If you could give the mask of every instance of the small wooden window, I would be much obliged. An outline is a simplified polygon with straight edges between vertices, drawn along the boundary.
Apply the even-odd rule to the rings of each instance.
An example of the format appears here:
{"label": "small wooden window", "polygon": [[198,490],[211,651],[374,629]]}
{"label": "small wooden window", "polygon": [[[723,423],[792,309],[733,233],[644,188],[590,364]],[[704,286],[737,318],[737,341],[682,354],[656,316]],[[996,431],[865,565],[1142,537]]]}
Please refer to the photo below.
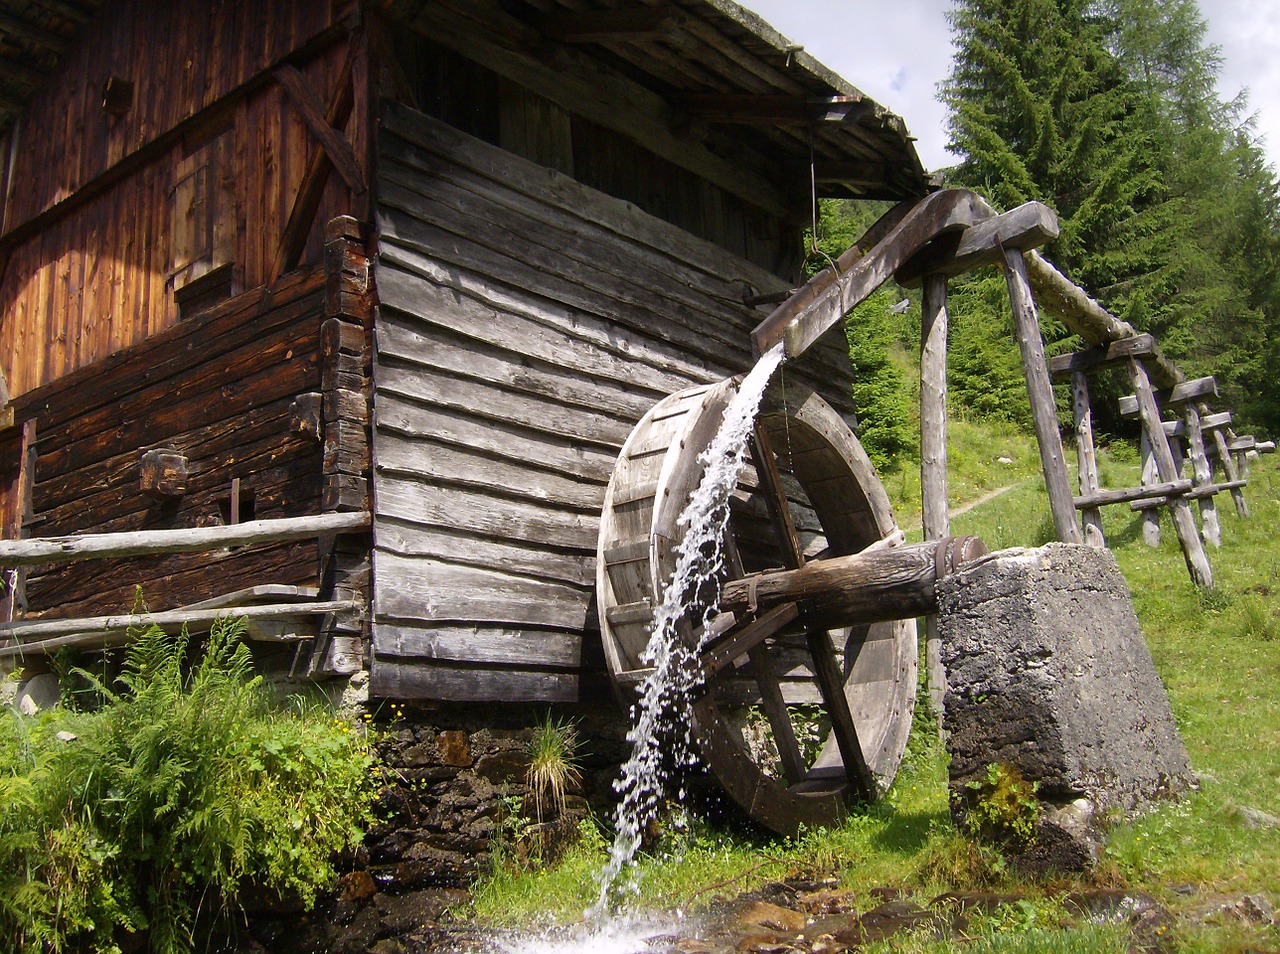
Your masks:
{"label": "small wooden window", "polygon": [[186,318],[233,294],[234,255],[237,224],[233,159],[233,130],[225,128],[187,147],[178,163],[172,190],[171,281],[180,316]]}

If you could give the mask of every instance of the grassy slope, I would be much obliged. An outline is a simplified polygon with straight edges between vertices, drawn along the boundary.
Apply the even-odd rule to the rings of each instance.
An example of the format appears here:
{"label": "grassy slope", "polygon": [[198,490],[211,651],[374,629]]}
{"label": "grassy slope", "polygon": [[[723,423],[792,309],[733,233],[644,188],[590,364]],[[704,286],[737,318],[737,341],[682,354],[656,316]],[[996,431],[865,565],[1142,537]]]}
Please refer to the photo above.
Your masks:
{"label": "grassy slope", "polygon": [[[1143,545],[1137,516],[1122,505],[1105,513],[1107,536],[1133,591],[1135,605],[1203,788],[1199,794],[1111,831],[1103,865],[1087,884],[1125,886],[1154,894],[1186,919],[1176,930],[1178,950],[1280,950],[1276,932],[1230,923],[1200,923],[1195,917],[1217,897],[1256,893],[1280,902],[1280,828],[1255,827],[1250,810],[1280,817],[1280,714],[1271,699],[1280,679],[1280,611],[1273,591],[1280,586],[1280,467],[1271,457],[1254,466],[1247,492],[1253,516],[1239,519],[1227,498],[1220,498],[1224,547],[1210,553],[1218,588],[1206,596],[1191,586],[1168,520],[1163,521],[1165,541],[1157,550]],[[643,862],[641,897],[655,905],[696,907],[794,871],[833,872],[860,895],[882,886],[902,887],[924,901],[946,890],[1028,888],[1034,903],[1002,912],[981,927],[989,937],[982,950],[1124,950],[1126,941],[1116,930],[1055,929],[1065,916],[1055,898],[1080,883],[1020,885],[993,852],[980,849],[956,832],[946,806],[944,757],[926,719],[918,719],[905,767],[884,802],[834,831],[815,832],[793,843],[760,842],[697,825],[672,839],[672,852]],[[952,533],[978,533],[993,547],[1040,544],[1053,534],[1033,442],[1016,431],[960,422],[953,428],[951,450],[952,498],[962,504],[1004,487],[1012,488],[953,519]],[[519,873],[502,871],[478,892],[475,917],[526,923],[537,916],[574,920],[593,896],[592,874],[602,857],[602,842],[595,837],[556,870]],[[918,478],[906,470],[885,479],[905,527],[918,526]],[[1118,487],[1137,482],[1132,450],[1119,446],[1102,460],[1103,484]],[[892,950],[949,950],[914,938],[896,940]]]}

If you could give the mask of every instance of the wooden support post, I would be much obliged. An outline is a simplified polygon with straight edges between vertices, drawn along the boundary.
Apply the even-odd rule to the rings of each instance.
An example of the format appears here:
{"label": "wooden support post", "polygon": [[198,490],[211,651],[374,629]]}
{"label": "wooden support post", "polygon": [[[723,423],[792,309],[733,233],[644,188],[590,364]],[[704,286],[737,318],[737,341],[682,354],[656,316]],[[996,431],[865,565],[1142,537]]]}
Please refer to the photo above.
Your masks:
{"label": "wooden support post", "polygon": [[1006,249],[1004,253],[1005,272],[1029,396],[1032,414],[1055,527],[1060,540],[1069,543],[1084,543],[1077,521],[1072,492],[1065,465],[1065,456],[1058,426],[1055,403],[1034,301],[1022,252],[1016,249]]}
{"label": "wooden support post", "polygon": [[[1222,427],[1215,427],[1211,432],[1226,479],[1230,483],[1240,480],[1241,476],[1235,460],[1230,453]],[[1248,502],[1244,495],[1242,487],[1235,487],[1230,491],[1238,515],[1246,518],[1249,514]],[[1204,411],[1205,407],[1201,405],[1199,410]]]}
{"label": "wooden support post", "polygon": [[[923,532],[926,541],[938,541],[949,535],[947,464],[946,365],[948,326],[947,301],[947,277],[941,273],[925,276],[923,283],[921,354],[921,475]],[[936,614],[925,617],[927,682],[930,699],[941,722],[946,686],[945,669],[942,664]]]}
{"label": "wooden support post", "polygon": [[[371,466],[370,423],[372,292],[365,229],[352,217],[340,216],[327,224],[324,262],[326,277],[325,320],[320,331],[324,365],[322,377],[323,507],[331,511],[364,510],[369,507]],[[337,613],[325,616],[307,668],[312,676],[347,675],[364,666],[367,640],[366,619],[358,613]],[[339,538],[321,546],[321,592],[334,599],[368,604],[371,575],[368,539]]]}
{"label": "wooden support post", "polygon": [[[1091,419],[1091,408],[1087,377],[1084,371],[1073,371],[1071,377],[1078,469],[1081,496],[1097,494],[1100,488]],[[1100,509],[1095,506],[1082,509],[1081,516],[1086,544],[1097,547],[1106,547]]]}
{"label": "wooden support post", "polygon": [[[1212,483],[1212,476],[1204,446],[1199,414],[1193,404],[1189,403],[1184,407],[1184,417],[1187,427],[1186,443],[1188,455],[1192,465],[1194,487],[1209,487]],[[1198,499],[1203,536],[1205,541],[1216,548],[1221,546],[1221,532],[1214,497],[1210,494]]]}
{"label": "wooden support post", "polygon": [[[1150,487],[1159,482],[1154,458],[1151,448],[1151,443],[1146,430],[1142,429],[1140,439],[1140,452],[1142,467],[1141,486]],[[1144,542],[1150,547],[1158,547],[1161,539],[1158,507],[1143,509],[1142,521]]]}
{"label": "wooden support post", "polygon": [[[1175,481],[1178,477],[1178,471],[1161,422],[1155,395],[1146,371],[1139,359],[1131,358],[1128,362],[1134,386],[1144,430],[1148,436],[1160,481]],[[1188,501],[1181,497],[1170,498],[1169,509],[1191,578],[1196,585],[1206,588],[1213,587],[1212,571],[1206,558]]]}

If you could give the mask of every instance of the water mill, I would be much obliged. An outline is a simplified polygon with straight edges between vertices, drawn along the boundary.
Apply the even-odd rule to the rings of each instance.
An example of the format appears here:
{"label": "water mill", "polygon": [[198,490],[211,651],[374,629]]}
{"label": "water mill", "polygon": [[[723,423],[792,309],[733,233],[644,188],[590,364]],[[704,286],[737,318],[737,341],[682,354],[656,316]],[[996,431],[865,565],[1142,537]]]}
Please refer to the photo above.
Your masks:
{"label": "water mill", "polygon": [[[992,265],[1005,277],[1057,540],[1104,548],[1099,508],[1128,504],[1171,526],[1193,582],[1212,589],[1217,500],[1246,514],[1244,454],[1273,448],[1235,429],[1213,378],[1187,378],[1150,337],[1110,313],[1038,251],[1060,233],[1053,210],[1035,202],[1004,211],[925,172],[903,120],[730,0],[632,4],[618,0],[283,0],[262,4],[0,3],[29,27],[1,51],[0,158],[5,156],[0,287],[0,663],[22,670],[21,698],[49,703],[59,655],[102,666],[141,624],[205,634],[220,617],[244,618],[256,663],[275,680],[407,715],[394,758],[406,784],[396,826],[369,846],[368,883],[383,892],[468,883],[484,865],[504,791],[524,784],[519,741],[547,710],[590,725],[599,762],[582,788],[582,812],[610,805],[631,713],[655,667],[648,645],[689,528],[681,518],[711,463],[706,456],[747,374],[770,353],[778,362],[742,426],[741,467],[726,478],[724,526],[694,548],[712,567],[666,614],[690,690],[680,729],[698,769],[751,821],[784,836],[833,821],[887,789],[904,754],[918,686],[941,687],[939,586],[989,558],[985,542],[948,531],[946,378],[947,280]],[[921,302],[922,535],[900,523],[860,440],[845,318],[890,280]],[[1140,487],[1103,488],[1092,450],[1090,376],[1109,369],[1123,377],[1149,466]],[[875,204],[874,224],[841,256],[808,275],[804,238],[820,198]],[[1068,474],[1053,382],[1070,382],[1079,472]],[[1050,314],[1082,338],[1082,350],[1046,358],[1039,321]]]}

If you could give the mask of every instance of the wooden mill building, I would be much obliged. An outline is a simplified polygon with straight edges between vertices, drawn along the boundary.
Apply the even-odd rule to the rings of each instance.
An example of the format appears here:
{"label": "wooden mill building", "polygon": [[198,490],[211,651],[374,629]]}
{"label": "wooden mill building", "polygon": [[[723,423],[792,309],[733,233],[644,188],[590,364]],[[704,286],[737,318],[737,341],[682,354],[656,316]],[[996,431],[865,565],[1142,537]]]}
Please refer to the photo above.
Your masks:
{"label": "wooden mill building", "polygon": [[[576,701],[604,671],[594,601],[599,513],[620,448],[635,422],[668,393],[738,374],[751,364],[750,331],[799,280],[813,194],[879,200],[917,199],[930,189],[903,123],[731,0],[312,0],[149,2],[142,0],[0,0],[0,359],[4,404],[0,446],[0,518],[6,538],[282,523],[294,531],[228,545],[9,569],[5,609],[21,638],[28,663],[63,645],[92,650],[117,637],[74,622],[130,611],[139,585],[151,612],[272,606],[254,631],[285,646],[295,667],[319,674],[370,667],[375,695],[439,700]],[[847,348],[839,328],[784,372],[851,418]],[[301,525],[296,518],[346,513],[354,518]]]}

